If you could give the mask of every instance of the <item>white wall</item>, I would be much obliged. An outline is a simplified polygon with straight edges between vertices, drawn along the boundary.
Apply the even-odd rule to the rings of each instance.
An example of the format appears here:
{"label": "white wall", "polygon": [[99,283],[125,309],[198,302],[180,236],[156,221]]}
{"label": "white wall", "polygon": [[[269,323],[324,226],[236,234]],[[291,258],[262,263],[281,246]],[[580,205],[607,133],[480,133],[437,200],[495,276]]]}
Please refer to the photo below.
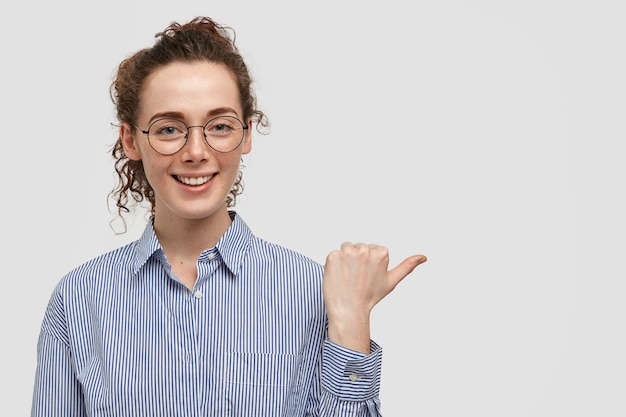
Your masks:
{"label": "white wall", "polygon": [[92,257],[136,238],[144,224],[140,215],[128,234],[116,237],[110,229],[105,197],[114,183],[108,147],[115,138],[108,88],[115,67],[126,55],[152,43],[154,34],[171,22],[205,14],[236,28],[238,42],[256,79],[259,102],[274,124],[271,136],[256,136],[253,151],[245,160],[246,191],[237,209],[258,235],[298,250],[322,262],[326,253],[348,239],[388,244],[394,264],[411,253],[426,253],[430,260],[404,281],[374,312],[374,338],[385,348],[382,397],[385,416],[626,416],[626,292],[624,258],[626,236],[623,149],[626,104],[625,11],[621,1],[471,1],[410,2],[391,0],[367,7],[367,2],[316,1],[305,4],[275,0],[242,2],[170,1],[46,2],[39,0],[2,9],[2,131],[3,137],[1,242],[5,284],[0,294],[2,415],[28,415],[39,326],[51,290],[65,272]]}

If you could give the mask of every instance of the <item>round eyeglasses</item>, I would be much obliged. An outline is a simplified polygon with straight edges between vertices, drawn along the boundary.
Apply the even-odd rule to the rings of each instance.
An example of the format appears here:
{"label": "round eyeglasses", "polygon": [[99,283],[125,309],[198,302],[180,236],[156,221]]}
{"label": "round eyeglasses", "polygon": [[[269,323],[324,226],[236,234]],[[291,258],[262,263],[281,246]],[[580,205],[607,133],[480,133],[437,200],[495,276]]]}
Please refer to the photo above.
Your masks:
{"label": "round eyeglasses", "polygon": [[202,126],[187,126],[182,120],[171,118],[163,118],[155,120],[149,125],[147,130],[143,130],[137,127],[142,133],[146,134],[150,146],[158,153],[164,155],[171,155],[176,153],[182,149],[187,142],[189,135],[189,129],[194,128],[202,128],[205,141],[209,147],[218,152],[225,153],[235,150],[243,142],[245,131],[249,127],[244,125],[242,121],[233,116],[221,116],[212,119]]}

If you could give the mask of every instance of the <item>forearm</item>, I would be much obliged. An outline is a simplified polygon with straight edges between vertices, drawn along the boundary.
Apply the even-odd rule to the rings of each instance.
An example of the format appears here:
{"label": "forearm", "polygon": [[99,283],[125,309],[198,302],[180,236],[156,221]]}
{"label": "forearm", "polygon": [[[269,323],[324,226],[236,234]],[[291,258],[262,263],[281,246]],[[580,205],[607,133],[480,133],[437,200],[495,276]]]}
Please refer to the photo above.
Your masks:
{"label": "forearm", "polygon": [[370,355],[370,343],[371,339],[370,332],[370,325],[369,314],[361,314],[351,318],[347,314],[342,317],[333,318],[329,317],[328,326],[328,339],[332,342],[348,349]]}

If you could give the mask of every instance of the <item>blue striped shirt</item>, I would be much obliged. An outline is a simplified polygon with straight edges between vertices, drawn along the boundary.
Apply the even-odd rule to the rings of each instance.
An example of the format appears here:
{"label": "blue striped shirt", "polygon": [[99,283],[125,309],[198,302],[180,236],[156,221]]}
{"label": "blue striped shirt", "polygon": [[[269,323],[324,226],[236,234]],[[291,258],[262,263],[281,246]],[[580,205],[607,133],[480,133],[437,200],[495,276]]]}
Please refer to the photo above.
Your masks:
{"label": "blue striped shirt", "polygon": [[327,328],[321,286],[323,267],[309,258],[256,237],[238,215],[232,213],[233,223],[214,248],[205,250],[198,259],[198,276],[193,290],[189,290],[174,276],[150,222],[137,241],[87,262],[66,275],[54,290],[44,317],[38,344],[38,358],[31,416],[131,416],[136,417],[253,416],[380,416],[379,392],[382,349],[373,342],[370,356],[335,345],[326,339]]}

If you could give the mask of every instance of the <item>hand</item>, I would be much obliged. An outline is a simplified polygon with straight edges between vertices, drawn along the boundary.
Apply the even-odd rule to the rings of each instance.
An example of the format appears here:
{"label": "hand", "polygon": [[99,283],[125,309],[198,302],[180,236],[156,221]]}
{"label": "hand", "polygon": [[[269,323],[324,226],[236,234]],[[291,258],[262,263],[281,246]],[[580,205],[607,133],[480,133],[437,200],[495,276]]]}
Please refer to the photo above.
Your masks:
{"label": "hand", "polygon": [[333,251],[327,256],[323,285],[323,292],[329,324],[329,339],[333,342],[352,349],[368,353],[370,341],[369,330],[369,320],[371,311],[375,305],[387,295],[409,274],[420,264],[426,261],[426,257],[422,255],[415,255],[407,258],[394,268],[388,271],[389,256],[386,248],[378,245],[346,242],[341,245],[341,249]]}

